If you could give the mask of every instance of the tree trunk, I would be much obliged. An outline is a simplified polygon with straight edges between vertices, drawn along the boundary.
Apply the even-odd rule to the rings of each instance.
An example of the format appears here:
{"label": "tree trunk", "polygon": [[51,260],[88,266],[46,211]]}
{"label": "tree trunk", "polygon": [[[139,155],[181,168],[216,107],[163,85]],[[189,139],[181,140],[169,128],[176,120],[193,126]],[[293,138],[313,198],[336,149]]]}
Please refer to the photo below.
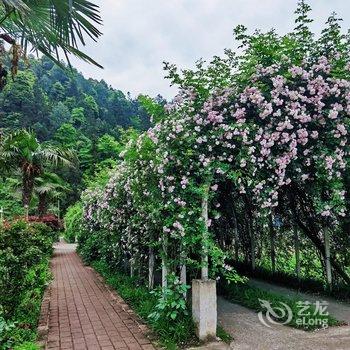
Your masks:
{"label": "tree trunk", "polygon": [[48,207],[47,194],[45,193],[41,193],[43,194],[39,194],[38,212],[39,216],[40,217],[44,217],[42,216],[46,215]]}
{"label": "tree trunk", "polygon": [[34,185],[34,176],[33,176],[30,174],[24,173],[22,179],[22,203],[24,207],[29,207],[31,201]]}
{"label": "tree trunk", "polygon": [[[306,224],[303,223],[298,214],[296,206],[296,202],[295,197],[297,192],[301,197],[300,191],[294,186],[290,194],[294,193],[290,200],[290,204],[295,221],[299,227],[305,234],[313,243],[321,255],[325,258],[325,252],[324,245],[322,241],[319,237],[319,230],[315,226],[313,222],[312,218],[306,219]],[[336,261],[334,255],[329,257],[329,259],[331,266],[338,275],[350,286],[350,278],[337,261]]]}
{"label": "tree trunk", "polygon": [[[302,229],[309,239],[313,242],[315,246],[323,257],[324,259],[325,257],[325,251],[323,243],[314,233],[314,232],[310,230],[299,220],[298,219],[298,224],[301,229]],[[350,278],[335,259],[332,255],[329,259],[331,265],[333,268],[344,281],[349,285],[350,285]]]}

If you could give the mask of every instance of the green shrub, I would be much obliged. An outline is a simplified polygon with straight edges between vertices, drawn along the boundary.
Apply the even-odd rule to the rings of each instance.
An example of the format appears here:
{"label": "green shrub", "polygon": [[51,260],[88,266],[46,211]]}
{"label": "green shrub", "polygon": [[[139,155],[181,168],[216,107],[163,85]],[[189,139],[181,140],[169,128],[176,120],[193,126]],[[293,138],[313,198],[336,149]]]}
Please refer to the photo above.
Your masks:
{"label": "green shrub", "polygon": [[82,232],[80,232],[78,240],[79,245],[78,246],[78,252],[81,256],[83,260],[86,264],[89,264],[94,261],[99,259],[101,257],[99,251],[103,244],[103,243],[102,239],[99,239],[101,235],[101,234],[100,230],[96,232],[90,233],[86,235]]}
{"label": "green shrub", "polygon": [[168,282],[168,286],[164,289],[160,287],[156,290],[151,292],[153,294],[157,297],[158,302],[155,306],[155,310],[148,316],[151,321],[157,322],[161,319],[165,320],[170,322],[188,315],[187,305],[183,296],[189,288],[189,286],[183,285],[180,281],[178,277],[173,273],[167,277]]}
{"label": "green shrub", "polygon": [[32,290],[38,284],[43,282],[38,278],[41,274],[41,262],[46,262],[52,252],[52,243],[51,232],[48,227],[42,224],[27,224],[23,222],[17,222],[0,231],[0,284],[1,296],[0,305],[2,306],[5,317],[12,314],[21,302],[22,294],[28,290]]}
{"label": "green shrub", "polygon": [[78,246],[77,250],[83,260],[86,264],[90,264],[95,261],[99,260],[103,261],[108,262],[110,266],[120,266],[122,262],[122,256],[119,245],[115,243],[115,237],[110,231],[104,230],[89,231],[80,229],[78,236]]}
{"label": "green shrub", "polygon": [[0,230],[0,311],[0,349],[8,349],[27,341],[36,341],[36,327],[41,305],[42,295],[50,279],[49,262],[52,251],[52,246],[54,235],[49,227],[43,224],[35,223],[16,222],[1,229]]}
{"label": "green shrub", "polygon": [[74,243],[76,240],[76,238],[81,229],[82,225],[82,220],[83,212],[82,203],[78,202],[68,208],[66,214],[64,218],[65,227],[65,231],[64,236],[66,241],[70,243]]}
{"label": "green shrub", "polygon": [[6,349],[10,348],[13,342],[10,335],[13,330],[14,330],[16,326],[15,323],[14,323],[10,321],[6,321],[2,314],[0,309],[0,349]]}

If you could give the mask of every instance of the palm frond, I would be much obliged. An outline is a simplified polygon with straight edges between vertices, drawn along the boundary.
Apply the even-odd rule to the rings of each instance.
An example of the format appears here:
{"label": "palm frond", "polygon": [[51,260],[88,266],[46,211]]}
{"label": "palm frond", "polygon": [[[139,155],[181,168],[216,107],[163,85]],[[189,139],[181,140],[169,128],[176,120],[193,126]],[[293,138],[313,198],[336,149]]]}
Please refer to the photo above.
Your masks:
{"label": "palm frond", "polygon": [[38,194],[47,194],[51,196],[49,197],[57,197],[63,192],[67,193],[66,192],[70,191],[70,189],[61,177],[54,173],[49,172],[45,172],[35,179],[35,184],[34,191]]}
{"label": "palm frond", "polygon": [[24,1],[20,0],[1,0],[0,3],[1,3],[6,7],[10,9],[14,9],[23,13],[27,12],[30,10],[29,8]]}
{"label": "palm frond", "polygon": [[[87,0],[76,0],[72,1],[66,0],[11,0],[6,0],[5,2],[9,4],[14,1],[17,5],[17,7],[13,6],[11,15],[0,24],[1,28],[21,42],[21,46],[25,49],[30,47],[34,50],[39,51],[48,56],[60,65],[61,54],[69,60],[69,55],[74,55],[88,62],[101,67],[98,63],[80,50],[79,45],[85,45],[84,35],[86,35],[95,41],[102,35],[101,31],[96,27],[102,24],[98,6]],[[21,2],[30,9],[25,12],[18,8]],[[4,4],[4,0],[0,0],[0,8],[2,3]],[[7,5],[5,13],[9,11]]]}
{"label": "palm frond", "polygon": [[61,166],[68,167],[74,167],[74,162],[76,157],[74,152],[68,149],[64,149],[50,145],[44,143],[37,151],[34,155],[38,162],[44,164],[49,164],[55,167]]}
{"label": "palm frond", "polygon": [[69,167],[75,167],[76,157],[74,152],[68,149],[62,149],[47,143],[40,144],[32,131],[23,129],[14,131],[4,136],[0,141],[0,171],[5,174],[14,169],[24,169],[23,166],[25,166],[26,171],[33,171],[34,168],[37,175],[41,173],[45,167],[50,166],[56,167],[60,166]]}

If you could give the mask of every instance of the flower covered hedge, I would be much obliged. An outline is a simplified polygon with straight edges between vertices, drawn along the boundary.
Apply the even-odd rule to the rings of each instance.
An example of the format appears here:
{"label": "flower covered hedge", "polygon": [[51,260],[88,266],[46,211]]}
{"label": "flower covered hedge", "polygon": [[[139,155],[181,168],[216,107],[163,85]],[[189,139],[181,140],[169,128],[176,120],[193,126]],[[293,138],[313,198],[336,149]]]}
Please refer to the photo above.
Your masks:
{"label": "flower covered hedge", "polygon": [[102,258],[114,265],[127,266],[133,274],[137,273],[153,285],[154,271],[162,265],[163,287],[170,272],[176,273],[184,284],[189,283],[188,273],[192,279],[199,276],[199,270],[209,268],[209,277],[214,278],[221,275],[236,282],[239,278],[228,262],[234,252],[253,262],[263,251],[255,241],[270,234],[271,224],[278,216],[288,232],[294,226],[306,237],[321,256],[325,254],[322,231],[332,232],[331,243],[341,249],[329,259],[337,277],[345,281],[350,281],[340,262],[347,260],[348,252],[341,248],[348,219],[348,202],[347,197],[349,182],[346,174],[349,156],[350,71],[349,38],[342,34],[337,16],[331,16],[320,37],[316,40],[309,29],[308,5],[301,1],[297,9],[296,29],[281,38],[273,31],[249,35],[242,25],[234,30],[242,48],[240,56],[227,49],[223,58],[216,57],[207,66],[200,60],[195,70],[178,71],[176,66],[167,64],[168,77],[179,86],[179,93],[172,102],[164,106],[144,97],[144,105],[154,116],[154,126],[135,140],[131,140],[122,153],[123,161],[116,166],[107,185],[86,190],[82,197],[84,231],[80,235],[80,249],[91,259]]}

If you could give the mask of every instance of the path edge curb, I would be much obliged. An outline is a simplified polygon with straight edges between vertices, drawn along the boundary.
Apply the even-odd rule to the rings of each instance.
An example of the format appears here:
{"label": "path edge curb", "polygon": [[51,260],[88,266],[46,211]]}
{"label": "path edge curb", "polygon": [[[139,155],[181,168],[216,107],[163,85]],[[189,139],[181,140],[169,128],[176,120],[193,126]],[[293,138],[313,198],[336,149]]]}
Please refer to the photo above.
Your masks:
{"label": "path edge curb", "polygon": [[[43,295],[41,307],[40,312],[40,316],[37,329],[38,336],[37,340],[37,344],[42,348],[45,349],[47,344],[48,339],[49,327],[50,305],[51,298],[52,280],[51,280],[45,290]],[[51,263],[50,265],[50,271],[51,269]]]}

